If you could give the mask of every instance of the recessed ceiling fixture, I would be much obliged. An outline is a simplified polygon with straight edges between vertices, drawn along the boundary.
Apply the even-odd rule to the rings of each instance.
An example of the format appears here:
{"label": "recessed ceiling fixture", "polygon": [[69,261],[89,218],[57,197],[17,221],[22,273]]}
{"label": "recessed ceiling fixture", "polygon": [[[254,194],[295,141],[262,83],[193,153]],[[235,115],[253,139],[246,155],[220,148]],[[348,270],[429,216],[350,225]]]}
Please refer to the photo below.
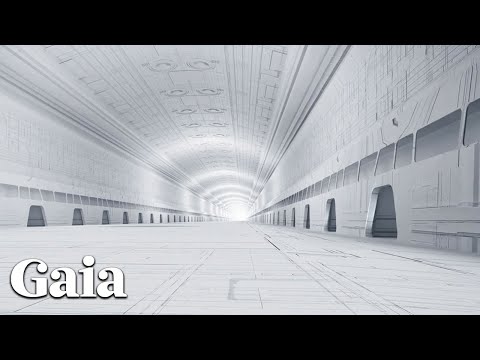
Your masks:
{"label": "recessed ceiling fixture", "polygon": [[217,127],[224,127],[228,124],[224,123],[217,122],[213,122],[209,124],[210,126]]}
{"label": "recessed ceiling fixture", "polygon": [[200,94],[205,95],[217,95],[223,90],[221,89],[203,88],[195,90]]}
{"label": "recessed ceiling fixture", "polygon": [[225,137],[225,135],[223,134],[215,134],[212,136],[219,137]]}
{"label": "recessed ceiling fixture", "polygon": [[182,126],[189,128],[199,127],[202,126],[198,123],[191,123],[189,124],[182,124]]}
{"label": "recessed ceiling fixture", "polygon": [[183,108],[185,109],[178,110],[174,110],[175,113],[182,115],[188,115],[196,112],[198,110],[189,108]]}
{"label": "recessed ceiling fixture", "polygon": [[206,60],[202,59],[195,59],[187,62],[187,65],[192,68],[198,70],[206,70],[213,69],[215,66],[215,64],[211,61]]}
{"label": "recessed ceiling fixture", "polygon": [[211,113],[221,113],[225,112],[225,109],[215,108],[208,108],[204,109],[206,112]]}
{"label": "recessed ceiling fixture", "polygon": [[207,136],[204,134],[194,134],[196,135],[192,135],[189,137],[196,138],[202,138]]}
{"label": "recessed ceiling fixture", "polygon": [[173,90],[169,90],[165,93],[169,96],[184,96],[187,92],[186,90],[180,89],[171,89]]}
{"label": "recessed ceiling fixture", "polygon": [[145,64],[143,65],[145,66],[150,70],[155,72],[159,72],[170,71],[176,68],[177,64],[171,60],[167,59],[158,59]]}

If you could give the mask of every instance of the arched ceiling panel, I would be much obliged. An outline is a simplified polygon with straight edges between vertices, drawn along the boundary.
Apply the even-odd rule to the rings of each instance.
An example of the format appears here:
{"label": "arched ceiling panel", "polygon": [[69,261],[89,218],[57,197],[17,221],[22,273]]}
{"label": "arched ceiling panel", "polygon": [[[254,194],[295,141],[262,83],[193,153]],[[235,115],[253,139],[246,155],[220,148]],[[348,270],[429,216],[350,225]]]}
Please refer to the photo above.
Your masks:
{"label": "arched ceiling panel", "polygon": [[[109,114],[108,127],[94,121],[88,125],[109,139],[118,143],[174,181],[213,203],[230,209],[235,206],[249,207],[258,195],[285,149],[285,143],[295,132],[309,101],[303,101],[303,96],[309,99],[316,94],[317,82],[301,88],[296,84],[297,77],[317,79],[319,72],[327,72],[326,64],[339,61],[346,47],[342,46],[230,45],[183,46],[165,45],[47,45],[43,46],[9,46],[8,51],[40,73],[55,72],[55,84],[73,84],[95,102],[88,105],[102,107]],[[47,84],[36,82],[36,78],[25,71],[25,82],[48,94]],[[135,136],[134,142],[127,141],[110,129],[126,129]],[[87,111],[78,110],[75,116],[85,122],[90,118]],[[69,96],[86,101],[78,92],[70,91]],[[319,62],[312,67],[311,58]],[[63,99],[51,99],[60,103]]]}

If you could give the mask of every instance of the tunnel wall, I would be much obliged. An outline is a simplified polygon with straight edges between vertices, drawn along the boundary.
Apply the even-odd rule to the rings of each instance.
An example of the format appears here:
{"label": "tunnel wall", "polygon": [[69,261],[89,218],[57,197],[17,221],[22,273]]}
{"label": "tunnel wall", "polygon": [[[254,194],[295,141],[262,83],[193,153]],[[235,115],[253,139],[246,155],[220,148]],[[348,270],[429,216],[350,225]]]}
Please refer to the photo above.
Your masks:
{"label": "tunnel wall", "polygon": [[[282,159],[255,203],[252,220],[261,220],[261,213],[276,207],[279,202],[295,194],[295,204],[280,205],[280,211],[285,208],[289,216],[292,206],[297,209],[297,222],[302,221],[304,204],[310,204],[311,230],[324,231],[328,217],[326,204],[328,199],[335,198],[337,217],[337,233],[348,236],[365,237],[367,217],[373,189],[385,185],[392,185],[397,219],[398,237],[390,241],[478,254],[478,240],[480,236],[479,169],[480,161],[478,141],[464,145],[463,136],[467,106],[480,97],[480,77],[478,73],[480,58],[478,46],[353,46]],[[390,169],[380,174],[368,172],[366,176],[359,176],[351,183],[323,192],[307,192],[306,196],[301,191],[338,172],[401,139],[413,133],[413,148],[410,165]],[[453,149],[427,158],[415,158],[417,135],[417,131],[457,110],[461,110],[457,142]],[[442,140],[433,143],[443,147]]]}
{"label": "tunnel wall", "polygon": [[[108,146],[67,125],[53,113],[35,103],[11,94],[10,90],[0,85],[0,225],[13,225],[26,226],[30,205],[39,205],[44,207],[48,225],[71,225],[73,209],[81,206],[86,224],[101,224],[103,210],[109,210],[111,224],[123,222],[123,211],[129,211],[130,222],[136,222],[138,212],[153,213],[155,222],[159,222],[159,214],[176,211],[188,215],[202,216],[207,220],[217,219],[218,210],[211,204],[159,175],[153,170],[122,155],[119,151]],[[74,194],[82,197],[79,204],[68,203],[64,194]],[[89,203],[92,197],[109,200],[106,206]],[[35,194],[29,194],[29,188],[34,190]],[[15,196],[14,187],[19,188]],[[63,194],[59,199],[55,193]],[[37,189],[42,190],[38,195]]]}

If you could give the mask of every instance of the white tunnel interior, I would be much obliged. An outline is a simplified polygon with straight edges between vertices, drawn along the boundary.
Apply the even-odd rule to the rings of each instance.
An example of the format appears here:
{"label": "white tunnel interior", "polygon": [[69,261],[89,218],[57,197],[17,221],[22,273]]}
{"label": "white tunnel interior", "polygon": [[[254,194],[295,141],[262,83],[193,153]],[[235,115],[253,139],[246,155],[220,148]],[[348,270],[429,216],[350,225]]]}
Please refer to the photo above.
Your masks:
{"label": "white tunnel interior", "polygon": [[[391,296],[379,291],[370,302],[349,304],[344,298],[336,308],[317,303],[318,297],[308,298],[307,312],[451,313],[478,312],[478,294],[480,218],[480,106],[479,45],[1,45],[0,50],[0,247],[7,255],[0,260],[14,262],[25,249],[48,248],[48,234],[52,234],[52,247],[60,247],[54,261],[61,263],[61,254],[73,262],[66,244],[95,251],[95,237],[110,250],[96,249],[112,262],[150,263],[141,249],[181,267],[168,270],[188,277],[214,261],[216,266],[231,274],[250,260],[256,276],[217,278],[218,284],[197,282],[188,291],[200,298],[218,285],[228,290],[216,295],[223,300],[216,310],[187,305],[185,298],[172,305],[145,307],[140,299],[120,311],[142,313],[221,312],[300,312],[302,302],[289,293],[311,289],[318,285],[293,283],[292,272],[283,274],[287,259],[317,282],[344,273],[351,278],[365,275],[364,288],[380,289],[371,272],[377,268],[385,282],[406,281],[406,287],[426,281],[417,274],[408,279],[409,260],[433,272],[427,275],[440,281],[430,294],[433,300],[444,282],[472,286],[463,298],[471,302],[449,309],[448,300],[454,294],[444,294],[446,303],[412,304],[398,292]],[[360,263],[358,273],[347,267],[346,258]],[[251,304],[241,296],[259,298],[260,309]],[[131,255],[116,259],[110,255],[123,249]],[[345,285],[354,298],[365,291]],[[54,306],[38,306],[38,313],[56,311]],[[20,310],[7,304],[4,312]],[[161,279],[165,281],[163,270],[156,269]],[[132,298],[146,296],[139,290]]]}

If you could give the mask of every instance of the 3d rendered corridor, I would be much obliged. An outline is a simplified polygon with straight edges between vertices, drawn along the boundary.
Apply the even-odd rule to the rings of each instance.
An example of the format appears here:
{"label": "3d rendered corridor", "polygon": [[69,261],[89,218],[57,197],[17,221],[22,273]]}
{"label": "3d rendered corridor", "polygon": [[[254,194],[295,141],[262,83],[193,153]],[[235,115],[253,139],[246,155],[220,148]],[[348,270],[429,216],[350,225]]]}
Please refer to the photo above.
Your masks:
{"label": "3d rendered corridor", "polygon": [[206,314],[419,315],[480,314],[480,47],[476,45],[0,45],[0,314],[116,314],[121,315]]}

